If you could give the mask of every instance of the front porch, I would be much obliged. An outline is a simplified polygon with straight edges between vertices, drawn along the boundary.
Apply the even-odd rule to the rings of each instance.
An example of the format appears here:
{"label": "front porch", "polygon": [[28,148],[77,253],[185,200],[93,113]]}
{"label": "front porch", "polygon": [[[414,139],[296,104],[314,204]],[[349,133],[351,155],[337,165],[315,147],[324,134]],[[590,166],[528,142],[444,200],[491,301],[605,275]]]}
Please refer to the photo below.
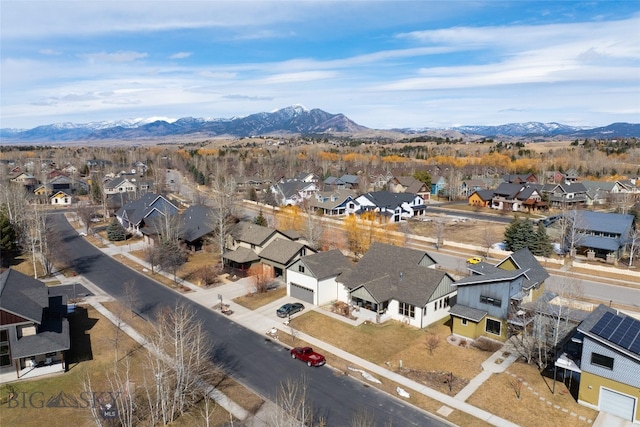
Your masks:
{"label": "front porch", "polygon": [[33,378],[45,375],[56,374],[65,372],[65,363],[61,360],[57,361],[52,361],[50,365],[42,364],[29,365],[17,370],[15,366],[7,366],[0,368],[0,383],[6,383],[20,380]]}

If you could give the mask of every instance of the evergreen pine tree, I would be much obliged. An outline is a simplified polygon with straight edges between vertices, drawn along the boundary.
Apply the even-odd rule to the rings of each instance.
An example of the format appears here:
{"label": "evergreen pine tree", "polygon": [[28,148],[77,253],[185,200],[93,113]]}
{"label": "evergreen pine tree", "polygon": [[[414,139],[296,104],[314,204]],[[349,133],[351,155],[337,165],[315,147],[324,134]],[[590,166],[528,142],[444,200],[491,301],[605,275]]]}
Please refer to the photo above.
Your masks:
{"label": "evergreen pine tree", "polygon": [[531,248],[534,247],[537,238],[533,228],[532,222],[528,220],[520,220],[519,218],[515,218],[510,225],[505,231],[505,242],[508,250],[514,252],[525,247]]}
{"label": "evergreen pine tree", "polygon": [[7,214],[4,210],[0,210],[0,260],[2,260],[2,264],[8,264],[9,260],[17,253],[17,233]]}
{"label": "evergreen pine tree", "polygon": [[534,246],[529,248],[534,255],[548,257],[552,252],[552,246],[548,235],[547,234],[546,229],[543,223],[539,221],[535,236],[536,238]]}
{"label": "evergreen pine tree", "polygon": [[260,209],[259,214],[254,220],[254,223],[257,225],[264,226],[264,227],[268,226],[267,220],[266,219],[263,214],[262,209],[261,211]]}
{"label": "evergreen pine tree", "polygon": [[126,240],[126,231],[118,221],[115,217],[111,222],[107,228],[106,233],[107,231],[107,237],[109,241],[121,241]]}

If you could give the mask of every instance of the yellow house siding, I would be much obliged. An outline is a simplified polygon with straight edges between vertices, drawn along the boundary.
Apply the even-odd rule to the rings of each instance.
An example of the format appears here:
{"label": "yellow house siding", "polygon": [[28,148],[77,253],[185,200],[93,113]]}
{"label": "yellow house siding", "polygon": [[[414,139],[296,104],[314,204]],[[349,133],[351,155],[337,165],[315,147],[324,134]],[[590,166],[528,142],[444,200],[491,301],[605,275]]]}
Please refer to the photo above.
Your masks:
{"label": "yellow house siding", "polygon": [[[482,320],[479,325],[480,326],[479,330],[480,334],[479,336],[484,336],[493,340],[506,341],[507,337],[507,322],[500,319],[493,318],[486,316]],[[487,332],[486,329],[486,323],[487,319],[495,320],[501,323],[501,327],[500,330],[501,334],[499,335]]]}
{"label": "yellow house siding", "polygon": [[474,193],[468,197],[468,204],[472,206],[482,206],[485,207],[489,203],[481,199],[477,193]]}
{"label": "yellow house siding", "polygon": [[593,407],[597,409],[600,405],[599,400],[601,386],[636,398],[636,403],[634,419],[637,421],[640,420],[640,387],[635,387],[589,373],[582,371],[580,379],[580,386],[578,396],[578,401],[583,404]]}
{"label": "yellow house siding", "polygon": [[515,270],[518,268],[515,264],[511,259],[512,258],[507,258],[500,264],[497,267],[504,270],[511,271]]}
{"label": "yellow house siding", "polygon": [[545,288],[544,283],[537,288],[535,288],[531,289],[531,301],[534,301],[538,299],[544,292]]}
{"label": "yellow house siding", "polygon": [[467,325],[462,324],[462,319],[458,317],[452,317],[452,325],[453,333],[457,335],[462,336],[466,338],[473,339],[477,338],[480,325],[467,319]]}

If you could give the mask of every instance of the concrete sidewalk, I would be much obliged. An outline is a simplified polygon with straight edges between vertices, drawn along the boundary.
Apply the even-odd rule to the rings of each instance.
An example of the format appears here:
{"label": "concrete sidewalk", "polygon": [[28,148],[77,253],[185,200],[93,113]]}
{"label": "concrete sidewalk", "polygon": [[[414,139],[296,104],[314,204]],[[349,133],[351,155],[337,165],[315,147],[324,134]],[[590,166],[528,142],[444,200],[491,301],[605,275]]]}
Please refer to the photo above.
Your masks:
{"label": "concrete sidewalk", "polygon": [[[297,337],[315,347],[331,353],[351,363],[355,367],[366,371],[374,377],[384,378],[396,382],[408,393],[419,393],[442,403],[443,407],[436,412],[445,418],[453,410],[460,410],[495,426],[506,427],[516,427],[516,424],[469,404],[464,401],[475,392],[492,373],[502,371],[515,360],[515,356],[504,359],[498,368],[494,366],[502,351],[494,353],[483,366],[484,370],[454,397],[444,394],[322,341],[300,331],[294,331]],[[280,300],[254,311],[236,304],[230,304],[233,312],[229,319],[257,333],[265,336],[274,328],[278,331],[291,334],[292,329],[275,315],[275,308],[286,302],[295,300],[289,297],[284,297]],[[180,281],[181,285],[188,287],[192,291],[180,295],[210,309],[220,303],[220,295],[226,304],[238,296],[247,294],[250,284],[249,279],[242,279],[235,282],[205,289],[186,281]],[[145,249],[144,241],[128,245],[117,246],[103,241],[106,247],[100,249],[110,256],[123,255],[150,270],[151,266],[146,262],[130,254],[129,251]],[[271,402],[267,402],[255,417],[251,425],[258,427],[264,425],[269,413]],[[66,284],[71,280],[82,280],[75,277],[70,279],[62,278]],[[173,276],[164,272],[159,273],[172,280]],[[95,292],[100,292],[96,286],[87,286]],[[318,309],[309,306],[308,309]]]}

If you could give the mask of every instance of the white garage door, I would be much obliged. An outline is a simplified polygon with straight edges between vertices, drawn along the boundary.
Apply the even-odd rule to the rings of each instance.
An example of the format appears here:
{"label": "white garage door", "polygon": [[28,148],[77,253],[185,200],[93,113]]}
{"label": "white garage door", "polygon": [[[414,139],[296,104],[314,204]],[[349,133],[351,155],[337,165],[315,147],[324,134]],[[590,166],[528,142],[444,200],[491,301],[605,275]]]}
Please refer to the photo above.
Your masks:
{"label": "white garage door", "polygon": [[290,295],[293,297],[312,304],[314,303],[314,291],[310,289],[301,286],[291,282],[290,287]]}
{"label": "white garage door", "polygon": [[634,411],[636,402],[634,398],[614,391],[603,388],[601,388],[600,405],[600,410],[617,416],[626,420],[633,421]]}

